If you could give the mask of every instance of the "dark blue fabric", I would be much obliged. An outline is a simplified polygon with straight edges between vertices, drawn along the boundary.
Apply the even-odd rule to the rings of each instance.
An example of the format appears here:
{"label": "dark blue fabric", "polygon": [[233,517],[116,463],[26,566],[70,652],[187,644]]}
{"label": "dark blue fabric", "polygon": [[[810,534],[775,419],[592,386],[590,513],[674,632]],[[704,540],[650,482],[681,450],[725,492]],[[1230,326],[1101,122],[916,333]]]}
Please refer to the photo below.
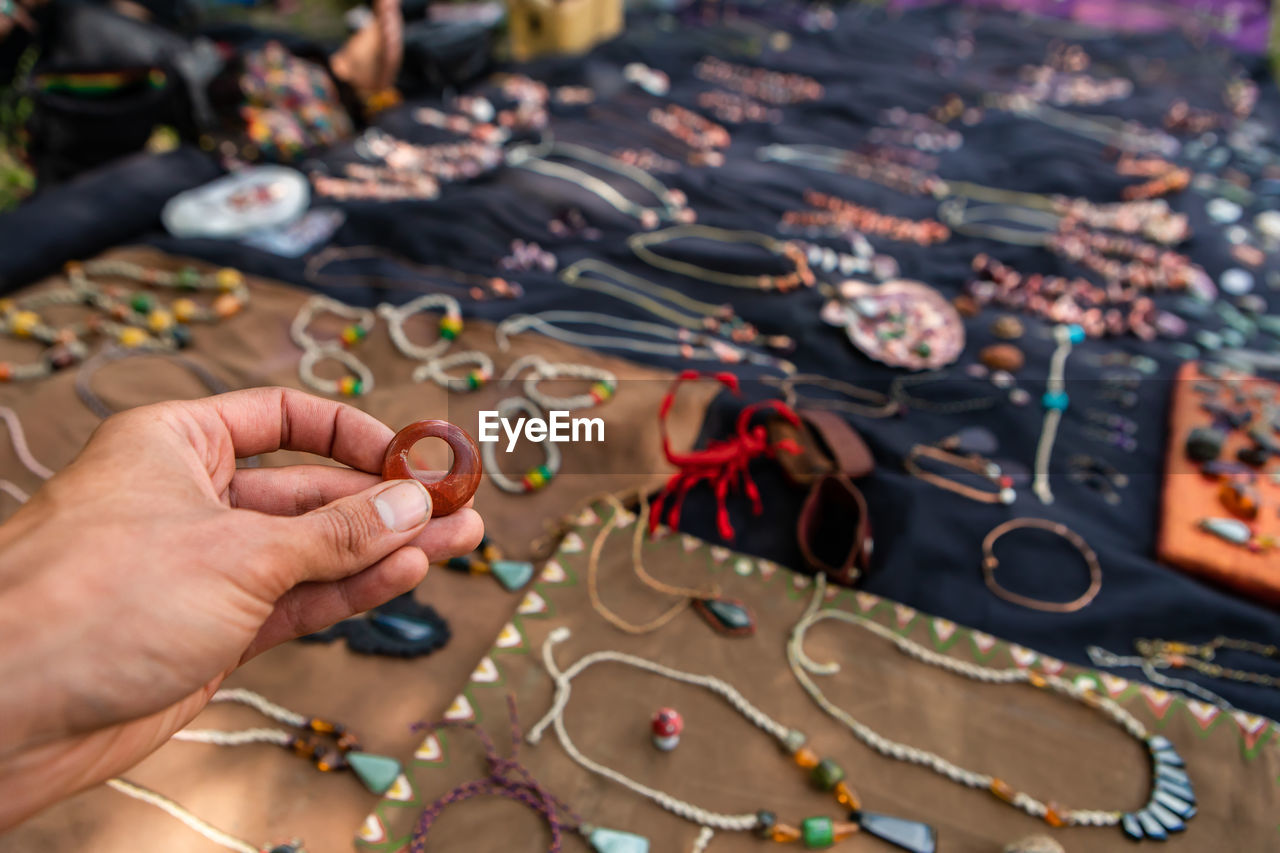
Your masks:
{"label": "dark blue fabric", "polygon": [[[997,456],[1030,466],[1042,422],[1039,405],[946,416],[918,410],[888,422],[851,418],[873,450],[880,467],[861,484],[870,505],[877,546],[866,589],[1072,661],[1084,663],[1088,643],[1128,654],[1137,636],[1203,640],[1219,634],[1280,643],[1280,621],[1274,612],[1224,590],[1208,586],[1153,560],[1170,382],[1179,361],[1168,344],[1125,338],[1079,346],[1066,367],[1073,401],[1054,452],[1056,504],[1045,508],[1025,489],[1012,508],[974,503],[908,476],[900,461],[914,442],[932,442],[975,422],[991,428],[1000,440]],[[690,169],[661,179],[685,191],[704,224],[775,232],[781,211],[800,206],[801,191],[812,187],[904,217],[933,217],[936,203],[854,179],[757,161],[756,148],[769,142],[818,143],[855,149],[883,109],[898,105],[922,113],[953,91],[972,104],[989,88],[1007,88],[1021,65],[1041,62],[1060,25],[1031,24],[1010,16],[933,9],[897,16],[857,7],[843,12],[835,32],[795,35],[792,50],[748,60],[732,56],[718,31],[690,26],[665,29],[637,20],[624,38],[582,59],[539,62],[530,73],[553,84],[588,83],[606,100],[624,92],[621,65],[640,60],[672,75],[674,100],[690,106],[705,85],[693,79],[692,66],[707,53],[815,76],[827,87],[823,102],[787,108],[783,126],[735,126],[728,164],[719,169]],[[800,369],[884,389],[895,373],[855,352],[842,333],[819,322],[820,294],[742,292],[649,269],[633,257],[623,242],[635,224],[577,188],[523,171],[506,170],[464,186],[447,187],[438,202],[342,203],[348,217],[332,245],[375,244],[419,261],[490,275],[512,238],[538,241],[563,263],[597,256],[707,301],[732,301],[739,313],[768,333],[790,333],[802,342],[793,358]],[[991,112],[978,127],[964,128],[964,148],[943,156],[942,176],[1013,189],[1115,200],[1128,180],[1116,175],[1100,144],[1007,113]],[[1101,593],[1077,614],[1042,614],[999,600],[982,585],[980,542],[992,527],[1015,516],[1046,517],[1069,525],[1097,550],[1104,572]],[[1156,127],[1173,97],[1219,109],[1222,85],[1236,60],[1264,87],[1258,119],[1274,128],[1279,100],[1258,60],[1237,60],[1221,49],[1201,50],[1177,35],[1084,39],[1096,75],[1122,74],[1140,81],[1132,98],[1086,111],[1132,117]],[[983,250],[1021,271],[1078,274],[1042,250],[956,236],[929,249],[872,238],[878,249],[898,258],[904,276],[926,282],[950,297],[964,287],[972,257]],[[1146,354],[1160,362],[1160,377],[1141,383],[1139,405],[1119,412],[1137,421],[1139,449],[1128,455],[1088,439],[1082,413],[1092,406],[1116,409],[1101,393],[1102,370],[1090,357],[1116,351]],[[1080,555],[1068,543],[1017,532],[1001,543],[1002,580],[1016,591],[1065,601],[1082,591],[1088,580]],[[772,464],[752,466],[764,494],[765,517],[753,520],[741,495],[730,500],[740,548],[801,568],[794,530],[801,494],[787,485]],[[466,305],[467,313],[495,321],[515,311],[573,308],[644,320],[650,317],[606,296],[563,287],[553,275],[522,274],[523,299]],[[173,239],[138,226],[136,234],[155,246],[304,285],[303,260],[287,260],[230,243]],[[1104,457],[1133,480],[1115,508],[1065,477],[1062,462],[1078,452]],[[1221,230],[1206,220],[1203,195],[1188,191],[1172,201],[1191,216],[1196,235],[1185,249],[1215,277],[1232,264]],[[562,138],[611,148],[647,142],[629,139],[625,127],[594,121],[582,109],[557,107],[554,125]],[[1039,397],[1053,344],[1044,324],[1028,319],[1022,386]],[[545,224],[555,212],[580,207],[604,236],[597,242],[552,237]],[[722,394],[710,410],[702,440],[726,434],[743,400],[766,396],[765,387],[747,382],[744,399]],[[1205,682],[1235,703],[1280,717],[1280,694],[1273,690]],[[682,527],[715,542],[712,499],[704,488],[691,494]],[[413,292],[356,285],[321,289],[349,302],[405,301]],[[938,42],[962,32],[973,32],[977,51],[963,64],[939,54]],[[386,128],[415,142],[439,137],[408,119],[408,107],[381,119]],[[993,393],[985,383],[923,387],[915,393],[949,400]],[[969,344],[962,365],[991,340],[991,310],[968,322]],[[763,271],[758,252],[724,252],[715,266]],[[63,242],[25,269],[33,272],[81,253]],[[323,159],[331,165],[351,156],[350,151],[332,151]],[[347,268],[386,273],[385,264]],[[665,367],[683,366],[671,359],[650,359]]]}

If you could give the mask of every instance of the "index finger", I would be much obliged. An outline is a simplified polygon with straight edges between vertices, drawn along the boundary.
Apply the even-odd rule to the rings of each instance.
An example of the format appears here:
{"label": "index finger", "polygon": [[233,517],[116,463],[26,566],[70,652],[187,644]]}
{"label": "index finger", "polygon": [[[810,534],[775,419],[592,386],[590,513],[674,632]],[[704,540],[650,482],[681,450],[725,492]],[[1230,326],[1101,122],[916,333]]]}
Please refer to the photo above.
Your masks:
{"label": "index finger", "polygon": [[288,388],[269,387],[239,390],[183,403],[190,412],[200,418],[217,418],[230,437],[236,456],[240,458],[282,450],[303,451],[326,457],[352,468],[380,475],[386,449],[394,435],[393,430],[370,415],[351,406]]}

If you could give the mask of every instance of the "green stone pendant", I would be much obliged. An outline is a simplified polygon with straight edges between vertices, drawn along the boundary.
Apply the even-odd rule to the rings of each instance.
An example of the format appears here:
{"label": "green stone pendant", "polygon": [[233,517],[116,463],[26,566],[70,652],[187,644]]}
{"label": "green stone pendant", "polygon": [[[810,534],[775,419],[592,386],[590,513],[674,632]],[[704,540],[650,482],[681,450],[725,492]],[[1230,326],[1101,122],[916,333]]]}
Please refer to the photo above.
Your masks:
{"label": "green stone pendant", "polygon": [[648,839],[634,834],[603,828],[595,828],[590,830],[587,837],[592,849],[598,853],[648,853],[650,845]]}
{"label": "green stone pendant", "polygon": [[522,588],[531,580],[534,570],[533,564],[526,561],[496,560],[490,563],[490,571],[506,590],[514,592]]}
{"label": "green stone pendant", "polygon": [[380,755],[355,751],[346,753],[345,757],[352,770],[364,785],[372,792],[380,795],[385,793],[393,784],[402,771],[400,763],[395,759]]}

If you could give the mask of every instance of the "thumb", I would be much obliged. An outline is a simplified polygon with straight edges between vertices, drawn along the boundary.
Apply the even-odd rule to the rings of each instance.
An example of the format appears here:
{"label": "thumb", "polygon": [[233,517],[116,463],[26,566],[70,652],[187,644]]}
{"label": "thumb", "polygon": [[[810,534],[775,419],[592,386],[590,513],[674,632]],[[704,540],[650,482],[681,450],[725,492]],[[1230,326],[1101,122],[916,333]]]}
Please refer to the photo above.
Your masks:
{"label": "thumb", "polygon": [[360,572],[402,547],[412,542],[431,517],[432,505],[430,495],[421,483],[412,478],[379,484],[364,491],[337,500],[300,516],[280,521],[294,568],[294,582],[322,582],[338,580]]}

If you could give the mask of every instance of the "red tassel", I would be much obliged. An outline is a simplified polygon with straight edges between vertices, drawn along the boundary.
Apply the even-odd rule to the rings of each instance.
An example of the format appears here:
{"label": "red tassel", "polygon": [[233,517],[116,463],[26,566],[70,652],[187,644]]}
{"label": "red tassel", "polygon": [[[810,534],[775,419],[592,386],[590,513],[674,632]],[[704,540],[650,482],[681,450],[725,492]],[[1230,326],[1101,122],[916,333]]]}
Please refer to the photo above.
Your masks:
{"label": "red tassel", "polygon": [[[770,445],[764,426],[752,426],[751,421],[759,412],[772,410],[797,427],[801,424],[798,415],[781,401],[773,400],[746,406],[739,414],[735,426],[735,435],[728,439],[712,440],[705,449],[676,453],[671,447],[666,422],[678,386],[683,382],[703,378],[696,371],[686,370],[678,375],[659,407],[659,421],[664,457],[680,470],[670,477],[655,500],[650,518],[650,534],[655,531],[663,508],[670,497],[666,522],[673,528],[678,527],[684,499],[693,487],[705,481],[711,486],[716,502],[716,526],[722,539],[732,541],[735,536],[727,506],[727,496],[740,477],[754,515],[763,514],[763,504],[759,490],[749,472],[749,461],[758,457],[775,458],[778,452],[798,454],[801,450],[794,440],[786,439]],[[731,373],[717,373],[711,377],[736,395],[740,389],[739,379]]]}

